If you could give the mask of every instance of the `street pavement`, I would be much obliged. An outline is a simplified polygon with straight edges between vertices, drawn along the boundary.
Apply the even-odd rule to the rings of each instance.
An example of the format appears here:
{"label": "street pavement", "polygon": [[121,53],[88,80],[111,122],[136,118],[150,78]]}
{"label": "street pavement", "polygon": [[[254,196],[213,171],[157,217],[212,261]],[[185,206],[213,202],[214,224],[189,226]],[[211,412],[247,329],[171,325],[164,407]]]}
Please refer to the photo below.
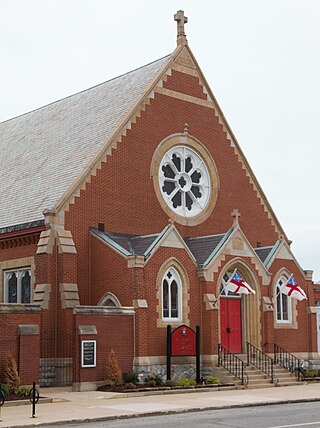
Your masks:
{"label": "street pavement", "polygon": [[13,405],[9,401],[1,407],[0,427],[27,427],[71,422],[75,423],[116,419],[155,414],[161,414],[238,407],[310,401],[320,401],[320,383],[305,383],[297,386],[263,388],[259,389],[231,389],[225,390],[217,388],[209,391],[193,392],[186,391],[172,394],[140,395],[96,391],[80,392],[72,392],[70,388],[41,388],[41,396],[47,398],[36,405],[34,419],[32,415],[32,405]]}

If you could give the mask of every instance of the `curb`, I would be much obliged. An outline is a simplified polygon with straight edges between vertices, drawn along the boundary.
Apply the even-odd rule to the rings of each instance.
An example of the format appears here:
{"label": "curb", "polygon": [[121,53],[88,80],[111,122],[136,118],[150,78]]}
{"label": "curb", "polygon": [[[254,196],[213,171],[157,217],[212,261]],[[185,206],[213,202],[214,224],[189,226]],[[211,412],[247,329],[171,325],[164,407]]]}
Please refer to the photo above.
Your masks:
{"label": "curb", "polygon": [[[3,406],[4,408],[8,407],[21,406],[26,405],[30,405],[32,404],[29,399],[22,399],[20,400],[15,400],[5,401]],[[44,398],[39,398],[37,405],[39,404],[48,403],[52,403],[54,399],[52,398],[46,397],[42,397]]]}
{"label": "curb", "polygon": [[[140,413],[124,415],[113,416],[97,417],[93,418],[75,419],[62,421],[46,422],[39,422],[32,424],[28,425],[28,427],[50,426],[54,425],[61,426],[61,425],[74,424],[90,423],[117,420],[130,419],[142,417],[148,417],[166,415],[187,413],[217,410],[230,409],[235,408],[258,407],[271,405],[292,404],[297,403],[316,402],[320,402],[320,398],[310,398],[308,399],[280,400],[275,402],[273,400],[272,402],[268,401],[256,403],[234,404],[222,406],[210,406],[203,408],[198,407],[185,409],[168,410],[151,412]],[[11,425],[10,428],[21,428],[21,425]]]}

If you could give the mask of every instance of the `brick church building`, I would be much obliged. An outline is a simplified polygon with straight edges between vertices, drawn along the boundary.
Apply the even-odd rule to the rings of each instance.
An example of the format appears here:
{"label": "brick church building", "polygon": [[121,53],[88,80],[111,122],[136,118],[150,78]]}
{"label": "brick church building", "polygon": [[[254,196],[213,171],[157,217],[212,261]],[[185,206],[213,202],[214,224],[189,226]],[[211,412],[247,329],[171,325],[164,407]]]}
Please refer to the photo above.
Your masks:
{"label": "brick church building", "polygon": [[[275,344],[305,361],[318,359],[316,316],[312,286],[312,272],[301,269],[290,248],[290,242],[269,203],[227,122],[187,42],[184,13],[180,11],[175,16],[178,29],[177,46],[172,54],[106,82],[0,124],[1,169],[0,174],[0,371],[9,352],[16,358],[23,383],[35,381],[43,385],[73,384],[75,389],[90,388],[105,379],[108,355],[111,349],[115,351],[122,370],[166,374],[167,326],[200,327],[201,371],[208,373],[217,366],[219,343],[231,353],[244,355],[248,343],[272,357]],[[223,288],[235,269],[254,290],[254,295],[231,294]],[[292,274],[307,296],[308,300],[299,301],[281,293],[281,287]],[[193,370],[194,358],[190,356],[173,360],[173,376],[178,375],[181,368]]]}

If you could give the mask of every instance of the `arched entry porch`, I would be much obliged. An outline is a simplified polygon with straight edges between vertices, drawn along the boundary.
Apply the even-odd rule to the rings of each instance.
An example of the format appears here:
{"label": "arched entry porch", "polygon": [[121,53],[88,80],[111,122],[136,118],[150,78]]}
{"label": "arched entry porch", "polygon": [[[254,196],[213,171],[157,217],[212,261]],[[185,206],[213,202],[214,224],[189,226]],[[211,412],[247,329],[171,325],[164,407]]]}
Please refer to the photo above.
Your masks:
{"label": "arched entry porch", "polygon": [[[248,265],[241,259],[236,259],[227,264],[219,277],[217,287],[217,291],[220,295],[219,302],[219,342],[227,349],[231,352],[240,354],[245,352],[245,345],[247,341],[258,348],[261,348],[261,307],[260,302],[261,300],[260,287],[257,277]],[[225,290],[225,286],[235,269],[248,284],[255,290],[256,294],[252,295],[236,294],[229,291]]]}

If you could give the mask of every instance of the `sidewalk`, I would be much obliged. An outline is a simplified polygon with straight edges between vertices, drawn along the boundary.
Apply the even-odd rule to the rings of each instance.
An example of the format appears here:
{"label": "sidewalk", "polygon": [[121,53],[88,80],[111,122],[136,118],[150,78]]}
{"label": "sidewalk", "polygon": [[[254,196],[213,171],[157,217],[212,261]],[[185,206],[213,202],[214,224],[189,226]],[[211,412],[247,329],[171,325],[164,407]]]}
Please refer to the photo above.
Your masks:
{"label": "sidewalk", "polygon": [[118,393],[94,391],[84,392],[72,392],[67,388],[41,389],[41,396],[53,398],[51,403],[36,404],[36,418],[31,418],[32,405],[10,406],[5,403],[1,410],[0,427],[14,427],[39,426],[53,423],[91,421],[105,420],[140,415],[157,414],[175,412],[183,412],[196,410],[251,406],[302,401],[320,401],[320,383],[314,384],[310,383],[297,386],[242,390],[237,390],[179,393],[179,394],[126,397]]}

